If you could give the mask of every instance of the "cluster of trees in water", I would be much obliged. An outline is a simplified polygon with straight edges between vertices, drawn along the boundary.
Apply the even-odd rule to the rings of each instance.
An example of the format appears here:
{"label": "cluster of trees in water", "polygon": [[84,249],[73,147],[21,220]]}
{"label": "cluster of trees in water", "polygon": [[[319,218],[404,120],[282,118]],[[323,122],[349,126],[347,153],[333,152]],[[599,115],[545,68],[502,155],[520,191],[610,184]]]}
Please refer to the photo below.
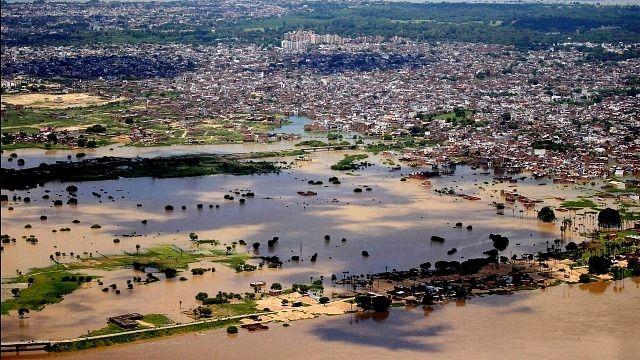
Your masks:
{"label": "cluster of trees in water", "polygon": [[[614,209],[610,208],[606,208],[599,211],[598,216],[598,226],[605,228],[619,228],[622,224],[622,217],[619,210]],[[555,213],[551,207],[545,206],[538,211],[537,218],[544,222],[553,222],[556,218]]]}
{"label": "cluster of trees in water", "polygon": [[53,164],[41,164],[37,167],[22,169],[14,169],[4,168],[0,169],[0,174],[3,180],[1,184],[2,188],[11,189],[27,189],[45,185],[46,182],[57,180],[62,181],[77,181],[110,180],[120,178],[151,177],[164,178],[198,176],[218,174],[249,175],[250,174],[278,172],[277,166],[270,162],[239,161],[233,158],[214,155],[195,154],[150,158],[132,158],[106,157],[84,160],[77,162],[60,162]]}

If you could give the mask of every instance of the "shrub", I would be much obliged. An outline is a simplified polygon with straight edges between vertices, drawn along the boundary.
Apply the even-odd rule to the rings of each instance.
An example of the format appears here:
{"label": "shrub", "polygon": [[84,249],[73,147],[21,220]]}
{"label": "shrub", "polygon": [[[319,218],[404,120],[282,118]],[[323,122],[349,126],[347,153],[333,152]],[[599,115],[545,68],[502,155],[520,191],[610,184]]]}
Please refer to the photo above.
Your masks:
{"label": "shrub", "polygon": [[582,283],[590,283],[591,281],[591,276],[587,274],[581,274],[579,277],[579,282]]}
{"label": "shrub", "polygon": [[177,274],[177,270],[172,268],[167,268],[163,271],[167,279],[174,278]]}

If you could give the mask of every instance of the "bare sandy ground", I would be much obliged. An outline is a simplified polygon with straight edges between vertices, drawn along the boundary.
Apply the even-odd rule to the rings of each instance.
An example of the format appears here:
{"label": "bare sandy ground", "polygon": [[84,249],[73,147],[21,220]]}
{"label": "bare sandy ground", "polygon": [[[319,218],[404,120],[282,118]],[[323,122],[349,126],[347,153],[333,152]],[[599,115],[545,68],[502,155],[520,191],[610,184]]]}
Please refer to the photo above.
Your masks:
{"label": "bare sandy ground", "polygon": [[[273,311],[277,311],[277,313],[262,316],[260,321],[277,322],[285,322],[315,318],[322,315],[339,315],[347,313],[355,307],[344,301],[334,301],[324,305],[320,304],[310,297],[294,292],[294,293],[262,299],[258,301],[258,309],[267,308]],[[297,301],[303,302],[304,306],[298,307],[292,307],[291,304]],[[243,319],[242,323],[252,323],[256,321],[250,319]],[[287,300],[289,305],[283,305],[281,300]]]}
{"label": "bare sandy ground", "polygon": [[35,93],[31,94],[10,94],[2,96],[2,102],[8,104],[36,108],[43,108],[58,109],[78,107],[84,107],[101,105],[113,102],[124,100],[123,98],[119,98],[110,100],[97,96],[85,93],[56,94],[46,93]]}

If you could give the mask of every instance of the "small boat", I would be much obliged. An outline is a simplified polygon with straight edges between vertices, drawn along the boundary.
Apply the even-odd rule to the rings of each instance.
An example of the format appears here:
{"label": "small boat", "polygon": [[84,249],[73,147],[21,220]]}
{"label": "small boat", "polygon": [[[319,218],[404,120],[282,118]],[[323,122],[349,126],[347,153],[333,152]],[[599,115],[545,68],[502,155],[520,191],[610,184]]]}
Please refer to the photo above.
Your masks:
{"label": "small boat", "polygon": [[316,196],[317,194],[316,192],[310,191],[299,191],[296,193],[302,196]]}

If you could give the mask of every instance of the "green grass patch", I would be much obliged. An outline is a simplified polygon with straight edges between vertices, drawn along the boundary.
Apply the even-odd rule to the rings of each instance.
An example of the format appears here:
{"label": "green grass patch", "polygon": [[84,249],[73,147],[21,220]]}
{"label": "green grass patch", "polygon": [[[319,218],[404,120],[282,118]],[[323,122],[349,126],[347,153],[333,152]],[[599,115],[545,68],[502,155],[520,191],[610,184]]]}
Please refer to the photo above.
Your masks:
{"label": "green grass patch", "polygon": [[126,329],[124,329],[117,325],[109,322],[106,327],[96,330],[91,331],[87,333],[87,336],[97,336],[114,334],[126,331]]}
{"label": "green grass patch", "polygon": [[214,260],[214,261],[235,269],[242,268],[246,263],[246,261],[252,256],[245,254],[232,254],[230,255],[225,255],[223,258]]}
{"label": "green grass patch", "polygon": [[236,154],[236,158],[241,159],[253,159],[266,158],[277,157],[298,156],[306,154],[303,150],[297,149],[293,149],[289,150],[273,151],[255,152],[239,154]]}
{"label": "green grass patch", "polygon": [[366,154],[356,154],[352,155],[345,155],[344,158],[337,163],[331,166],[331,170],[338,170],[342,171],[351,170],[358,170],[358,165],[354,162],[362,160],[367,158],[369,156]]}
{"label": "green grass patch", "polygon": [[593,201],[589,199],[581,198],[578,199],[565,201],[561,203],[561,207],[568,208],[591,208],[595,209],[599,206]]}
{"label": "green grass patch", "polygon": [[211,305],[210,307],[214,316],[222,317],[244,315],[257,313],[261,311],[257,307],[257,303],[252,300],[245,300],[239,303],[228,303],[215,305]]}
{"label": "green grass patch", "polygon": [[[125,329],[113,323],[109,322],[106,327],[96,330],[90,331],[86,336],[95,336],[115,334],[131,330],[133,329]],[[158,327],[174,323],[164,315],[160,314],[148,314],[144,315],[142,321],[153,325],[154,326]],[[147,328],[148,327],[138,325],[134,330]]]}
{"label": "green grass patch", "polygon": [[109,132],[117,130],[128,131],[131,127],[114,119],[116,115],[122,114],[131,107],[129,102],[124,101],[122,102],[112,103],[94,106],[58,109],[23,108],[17,109],[9,106],[3,114],[1,122],[3,131],[10,132],[24,131],[28,133],[33,133],[46,126],[57,128],[63,127],[80,126],[88,126],[96,124],[101,124],[106,126]]}
{"label": "green grass patch", "polygon": [[160,337],[190,332],[223,328],[229,325],[234,325],[240,323],[236,320],[227,320],[223,321],[215,321],[204,323],[195,324],[178,328],[164,329],[158,329],[140,333],[130,334],[125,333],[120,336],[114,336],[106,339],[84,340],[68,344],[56,344],[46,350],[53,352],[63,352],[76,351],[94,348],[104,347],[119,344],[145,340]]}
{"label": "green grass patch", "polygon": [[155,326],[162,326],[167,325],[173,323],[169,318],[162,314],[148,314],[143,317],[142,321],[149,323]]}
{"label": "green grass patch", "polygon": [[[55,270],[48,268],[44,271],[34,271],[29,274],[20,276],[14,279],[14,283],[27,283],[30,277],[33,279],[33,284],[27,288],[22,289],[17,297],[5,300],[1,304],[1,314],[7,314],[13,310],[17,310],[21,308],[38,311],[48,304],[53,304],[62,301],[64,295],[68,294],[78,289],[84,281],[78,281],[79,277],[90,278],[90,276],[71,272],[66,270]],[[63,277],[68,280],[62,282]],[[66,278],[69,278],[76,281],[70,281]]]}
{"label": "green grass patch", "polygon": [[302,146],[307,147],[322,147],[329,146],[330,144],[320,140],[305,140],[295,144],[295,146],[302,147]]}
{"label": "green grass patch", "polygon": [[109,270],[126,267],[130,267],[137,263],[144,267],[151,267],[156,268],[161,271],[168,268],[179,269],[186,269],[189,263],[195,262],[207,255],[201,253],[197,253],[186,251],[174,246],[160,246],[149,249],[144,252],[134,253],[126,253],[122,255],[103,256],[99,258],[84,259],[83,261],[69,264],[67,266],[72,269],[82,269],[91,268]]}

